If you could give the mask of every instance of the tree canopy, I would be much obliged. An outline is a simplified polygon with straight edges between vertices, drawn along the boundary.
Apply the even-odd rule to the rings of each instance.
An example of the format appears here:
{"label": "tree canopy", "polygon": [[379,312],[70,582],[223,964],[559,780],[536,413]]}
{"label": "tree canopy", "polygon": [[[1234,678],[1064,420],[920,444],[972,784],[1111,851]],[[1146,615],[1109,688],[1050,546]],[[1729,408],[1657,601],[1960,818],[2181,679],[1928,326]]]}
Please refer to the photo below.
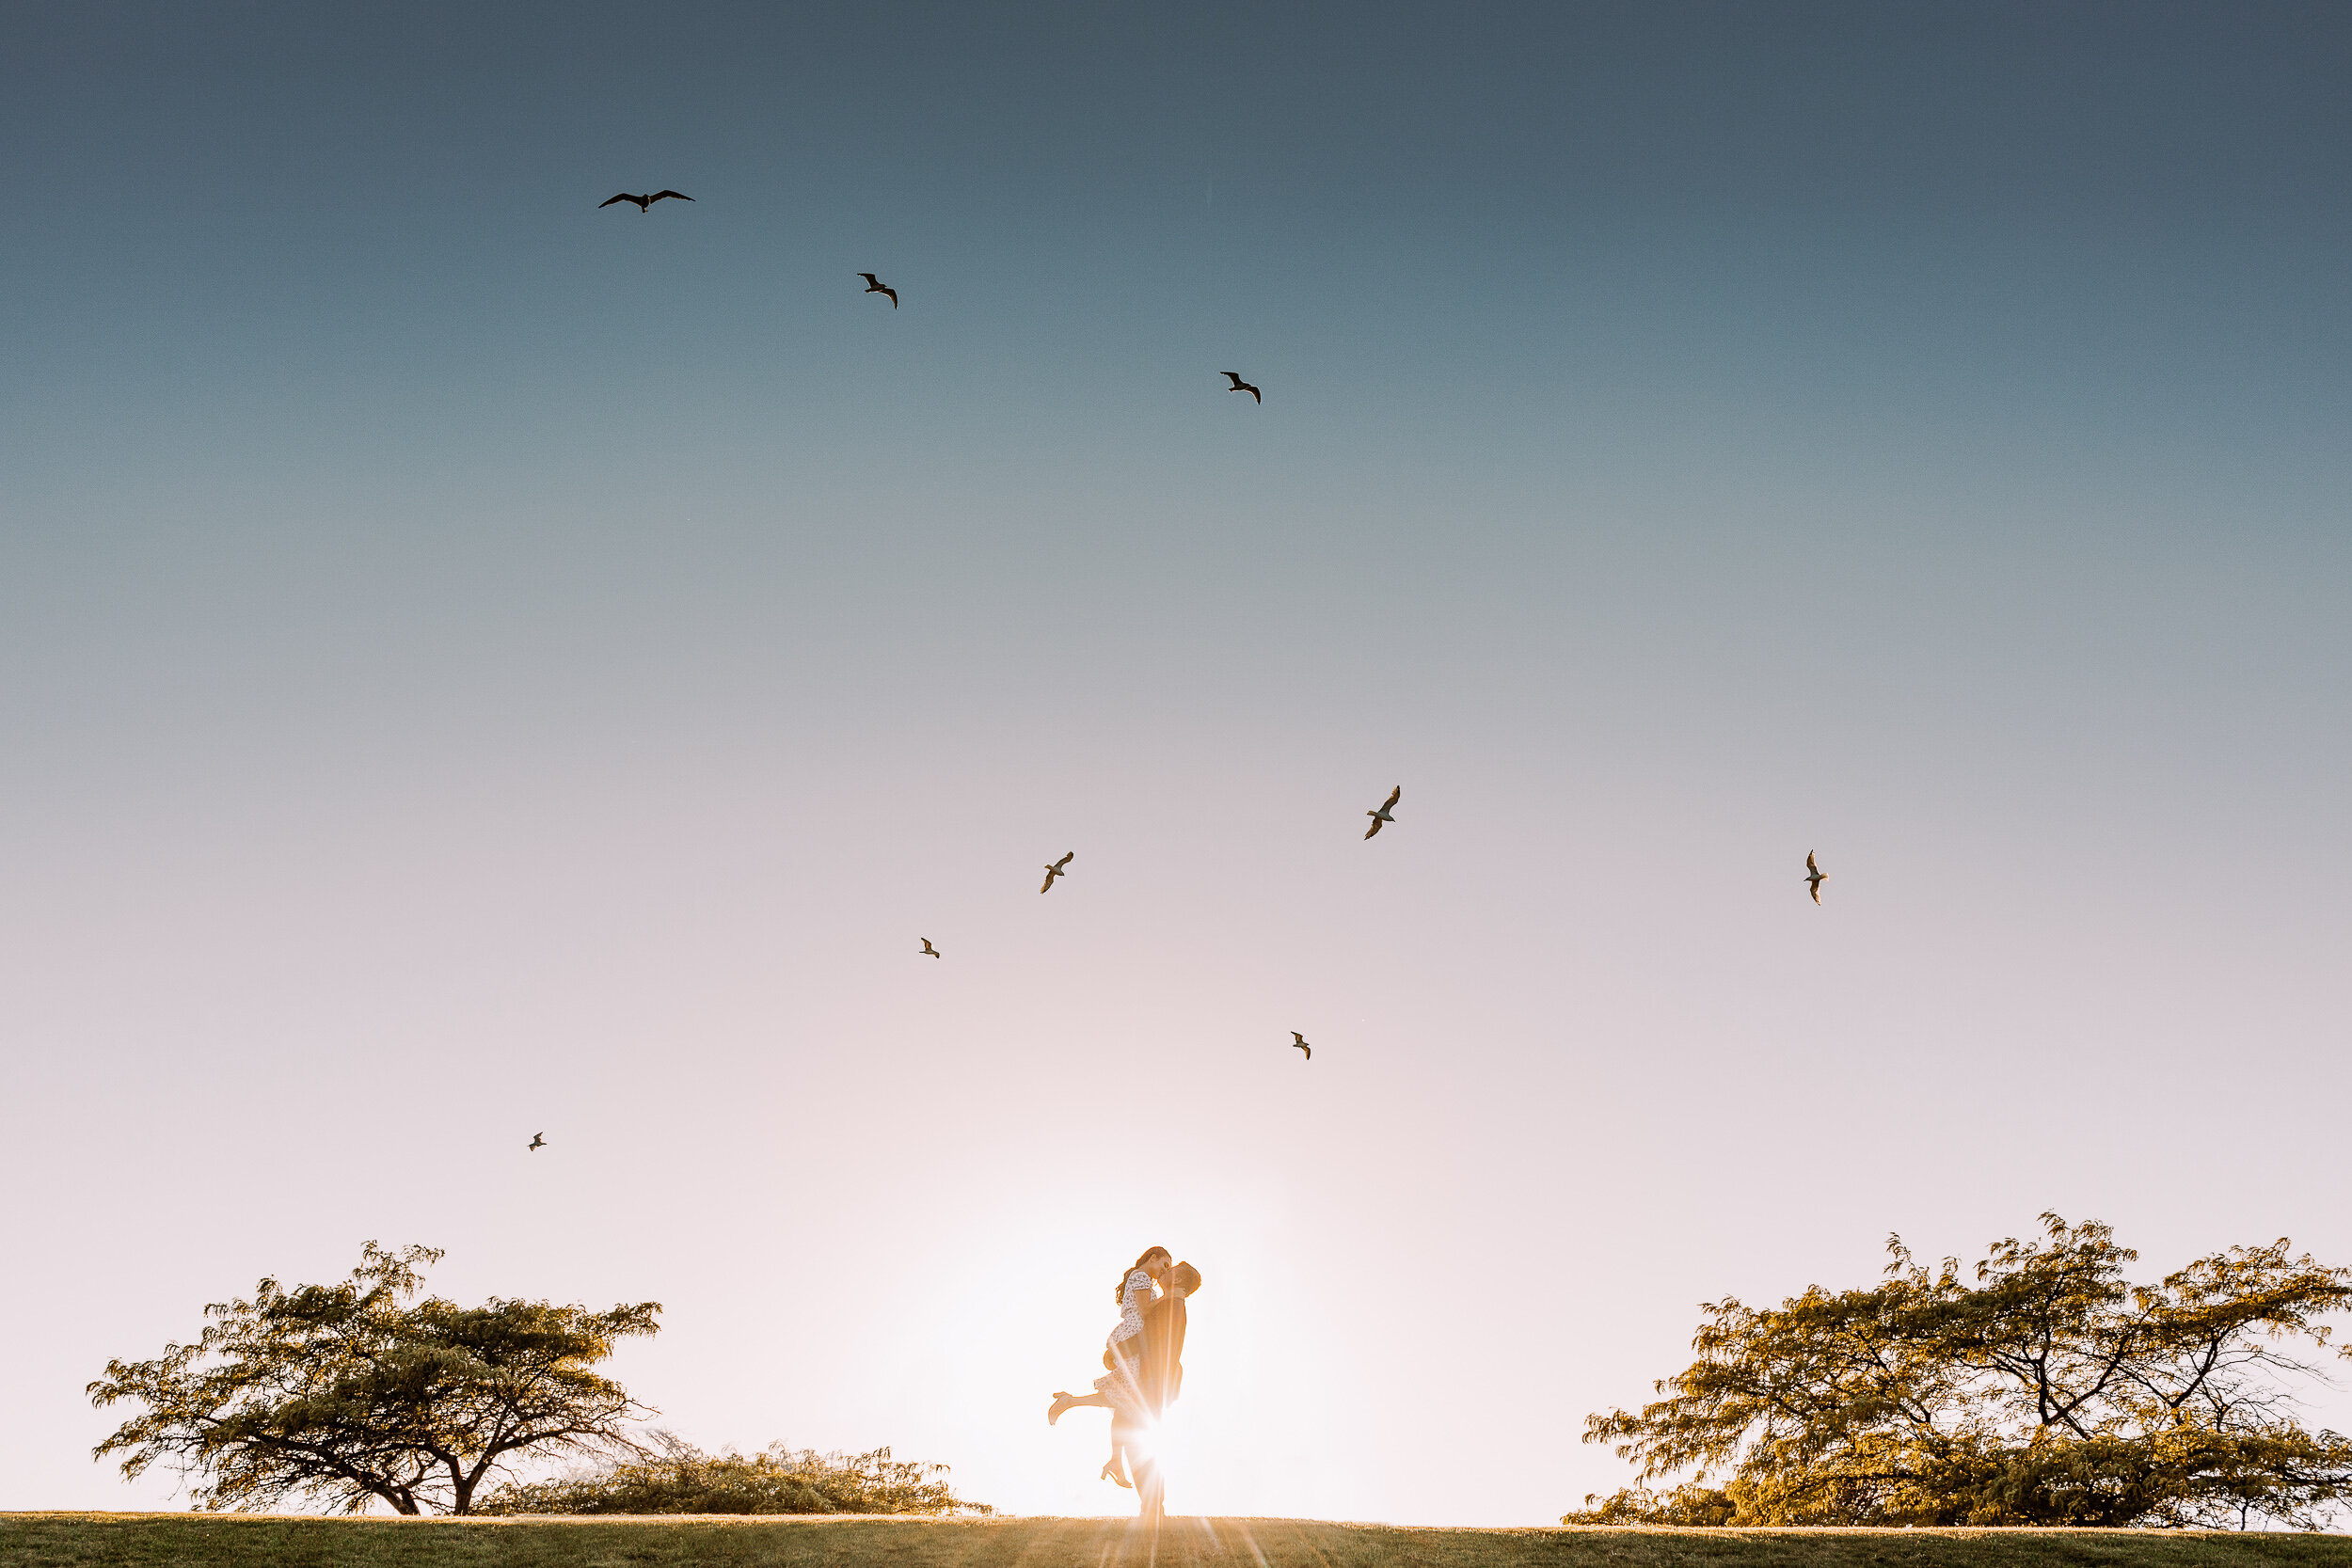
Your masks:
{"label": "tree canopy", "polygon": [[946,1480],[947,1465],[895,1460],[889,1448],[853,1455],[791,1449],[781,1442],[749,1458],[732,1450],[710,1455],[668,1433],[658,1433],[656,1454],[609,1462],[585,1474],[532,1483],[502,1485],[481,1499],[476,1512],[499,1514],[600,1514],[731,1513],[737,1514],[993,1513],[988,1506],[957,1498]]}
{"label": "tree canopy", "polygon": [[392,1254],[368,1242],[359,1266],[342,1284],[286,1288],[265,1277],[251,1299],[207,1306],[209,1323],[195,1344],[168,1344],[160,1358],[134,1364],[114,1360],[87,1390],[97,1407],[133,1400],[146,1407],[93,1450],[93,1458],[119,1454],[126,1477],[167,1458],[195,1481],[195,1505],[207,1510],[262,1507],[294,1495],[310,1495],[354,1513],[380,1497],[400,1513],[469,1513],[479,1486],[501,1462],[530,1450],[593,1454],[637,1449],[622,1424],[643,1411],[618,1384],[592,1370],[625,1338],[657,1333],[660,1303],[617,1306],[606,1311],[496,1297],[471,1309],[434,1296],[410,1304],[440,1251],[418,1245]]}
{"label": "tree canopy", "polygon": [[1664,1493],[1631,1487],[1565,1517],[1573,1523],[2243,1526],[2254,1520],[2314,1528],[2325,1509],[2352,1497],[2352,1439],[2298,1422],[2296,1386],[2326,1380],[2325,1360],[2338,1354],[2327,1318],[2352,1305],[2352,1272],[2290,1254],[2289,1241],[2217,1251],[2149,1286],[2128,1283],[2123,1267],[2137,1259],[2104,1225],[2042,1214],[2039,1239],[1999,1241],[1965,1277],[1956,1258],[1930,1269],[1890,1236],[1890,1260],[1877,1287],[1833,1292],[1817,1286],[1769,1309],[1728,1299],[1703,1306],[1692,1366],[1657,1385],[1658,1402],[1590,1417],[1585,1437],[1639,1463],[1642,1481],[1687,1474],[1692,1478]]}

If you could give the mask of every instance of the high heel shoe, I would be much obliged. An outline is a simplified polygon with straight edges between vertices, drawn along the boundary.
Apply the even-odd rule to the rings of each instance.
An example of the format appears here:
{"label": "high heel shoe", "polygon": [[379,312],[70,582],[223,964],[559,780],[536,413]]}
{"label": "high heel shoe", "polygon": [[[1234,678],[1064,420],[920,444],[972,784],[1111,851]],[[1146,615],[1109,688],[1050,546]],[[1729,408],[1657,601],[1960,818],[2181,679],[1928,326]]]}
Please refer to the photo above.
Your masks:
{"label": "high heel shoe", "polygon": [[1114,1458],[1106,1462],[1100,1474],[1100,1479],[1111,1480],[1123,1488],[1133,1489],[1133,1483],[1120,1469],[1118,1457]]}
{"label": "high heel shoe", "polygon": [[1064,1414],[1075,1398],[1066,1391],[1056,1391],[1047,1415],[1049,1425],[1057,1424],[1060,1414]]}

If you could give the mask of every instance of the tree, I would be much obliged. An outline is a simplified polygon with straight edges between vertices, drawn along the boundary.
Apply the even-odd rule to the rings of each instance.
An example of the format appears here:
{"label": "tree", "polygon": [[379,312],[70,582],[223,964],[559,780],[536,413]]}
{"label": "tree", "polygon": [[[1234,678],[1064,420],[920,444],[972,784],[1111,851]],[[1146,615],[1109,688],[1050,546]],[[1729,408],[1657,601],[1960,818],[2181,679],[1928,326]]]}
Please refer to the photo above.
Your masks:
{"label": "tree", "polygon": [[1692,1471],[1695,1481],[1662,1495],[1630,1488],[1566,1517],[1569,1522],[1725,1522],[1734,1524],[2244,1526],[2256,1519],[2315,1528],[2325,1509],[2352,1497],[2352,1439],[2296,1420],[2295,1380],[2327,1381],[2314,1358],[2336,1353],[2327,1317],[2352,1305],[2352,1271],[2289,1255],[2288,1241],[2216,1252],[2148,1287],[2128,1284],[2122,1267],[2137,1259],[2096,1221],[2074,1226],[2045,1212],[2040,1240],[1998,1242],[1965,1282],[1956,1258],[1931,1271],[1890,1236],[1890,1261],[1878,1287],[1834,1293],[1817,1286],[1773,1308],[1753,1309],[1731,1298],[1703,1306],[1692,1366],[1657,1385],[1657,1402],[1591,1416],[1585,1436],[1640,1463],[1643,1481]]}
{"label": "tree", "polygon": [[346,1283],[287,1289],[265,1277],[252,1299],[207,1306],[208,1323],[198,1343],[167,1345],[162,1357],[134,1365],[113,1360],[87,1391],[100,1408],[129,1399],[147,1406],[93,1450],[94,1459],[119,1453],[126,1477],[168,1457],[184,1477],[203,1477],[193,1497],[206,1510],[262,1507],[294,1495],[314,1495],[355,1513],[378,1497],[405,1515],[434,1509],[467,1513],[483,1481],[500,1464],[526,1451],[638,1451],[622,1422],[644,1410],[617,1384],[591,1370],[624,1338],[657,1333],[660,1303],[617,1306],[605,1312],[497,1297],[472,1309],[435,1297],[408,1304],[441,1251],[418,1245],[393,1255],[371,1241]]}
{"label": "tree", "polygon": [[989,1506],[958,1499],[945,1480],[946,1465],[894,1461],[889,1448],[853,1455],[791,1449],[780,1443],[748,1458],[732,1450],[709,1455],[668,1433],[657,1433],[658,1454],[606,1464],[591,1473],[528,1484],[505,1484],[485,1497],[476,1511],[494,1514],[587,1514],[733,1513],[737,1514],[993,1513]]}

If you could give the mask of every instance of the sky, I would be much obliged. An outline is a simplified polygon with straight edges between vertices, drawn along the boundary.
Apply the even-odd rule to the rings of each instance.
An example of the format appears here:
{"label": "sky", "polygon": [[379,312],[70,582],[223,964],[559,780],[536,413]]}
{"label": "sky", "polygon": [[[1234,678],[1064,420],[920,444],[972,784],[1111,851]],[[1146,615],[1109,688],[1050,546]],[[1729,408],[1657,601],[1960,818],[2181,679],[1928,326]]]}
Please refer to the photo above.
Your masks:
{"label": "sky", "polygon": [[[962,1494],[1017,1513],[1119,1513],[1099,1412],[1042,1421],[1049,1394],[1092,1377],[1120,1270],[1153,1243],[1199,1265],[1171,1509],[1442,1524],[1541,1524],[1632,1477],[1582,1426],[1684,1365],[1700,1302],[1868,1283],[1889,1236],[1967,1258],[2049,1211],[2114,1224],[2151,1278],[2213,1248],[2276,1238],[2352,1263],[2345,1164],[2352,416],[2352,14],[2333,5],[2014,4],[8,6],[0,19],[0,1508],[183,1508],[167,1473],[128,1483],[87,1453],[122,1417],[83,1398],[109,1357],[147,1358],[260,1278],[340,1278],[367,1241],[442,1246],[437,1292],[665,1307],[612,1370],[691,1442],[870,1449],[948,1464]],[[1394,826],[1364,842],[1365,811],[1402,784]],[[695,198],[598,209],[615,190]]]}

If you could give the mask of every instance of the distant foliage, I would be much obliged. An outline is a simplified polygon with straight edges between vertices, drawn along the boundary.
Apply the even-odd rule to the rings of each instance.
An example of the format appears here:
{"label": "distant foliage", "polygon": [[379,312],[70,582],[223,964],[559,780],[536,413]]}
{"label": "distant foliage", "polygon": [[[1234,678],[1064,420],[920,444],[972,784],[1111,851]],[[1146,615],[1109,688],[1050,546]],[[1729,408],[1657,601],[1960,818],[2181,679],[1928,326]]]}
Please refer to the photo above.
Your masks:
{"label": "distant foliage", "polygon": [[2152,1285],[2130,1285],[2122,1269],[2138,1255],[2117,1244],[2108,1227],[2045,1214],[2040,1240],[1999,1242],[1964,1279],[1957,1259],[1929,1269],[1894,1238],[1882,1284],[1836,1293],[1817,1287],[1767,1309],[1727,1299],[1705,1307],[1692,1366],[1658,1385],[1655,1403],[1590,1417],[1585,1436],[1640,1463],[1642,1480],[1692,1473],[1692,1481],[1661,1494],[1639,1485],[1598,1499],[1563,1522],[1765,1525],[2318,1527],[2328,1510],[2352,1499],[2352,1438],[2299,1424],[2292,1390],[2298,1380],[2326,1382],[2323,1363],[2338,1354],[2327,1318],[2352,1306],[2352,1272],[2290,1254],[2287,1241],[2214,1253]]}
{"label": "distant foliage", "polygon": [[991,1507],[956,1498],[946,1480],[946,1465],[895,1461],[889,1447],[856,1455],[791,1449],[780,1443],[748,1457],[732,1450],[709,1455],[666,1433],[656,1434],[660,1451],[655,1457],[612,1463],[591,1473],[534,1483],[504,1485],[477,1504],[476,1513],[499,1514],[885,1514],[992,1513]]}
{"label": "distant foliage", "polygon": [[660,1303],[621,1304],[606,1311],[498,1297],[470,1309],[436,1296],[411,1302],[439,1251],[420,1245],[390,1253],[368,1242],[360,1264],[342,1284],[287,1287],[265,1277],[250,1298],[208,1306],[201,1338],[145,1362],[112,1361],[87,1391],[100,1408],[125,1402],[142,1409],[94,1449],[94,1457],[119,1455],[126,1477],[164,1460],[192,1481],[195,1505],[204,1510],[262,1508],[302,1496],[357,1513],[379,1498],[402,1514],[469,1512],[477,1491],[501,1465],[527,1454],[595,1455],[636,1450],[626,1425],[644,1412],[620,1385],[593,1370],[623,1338],[655,1334]]}
{"label": "distant foliage", "polygon": [[1648,1524],[1692,1527],[1721,1527],[1734,1523],[1738,1508],[1724,1491],[1692,1483],[1660,1494],[1642,1486],[1622,1489],[1607,1497],[1586,1497],[1587,1509],[1563,1515],[1563,1525],[1618,1526]]}

